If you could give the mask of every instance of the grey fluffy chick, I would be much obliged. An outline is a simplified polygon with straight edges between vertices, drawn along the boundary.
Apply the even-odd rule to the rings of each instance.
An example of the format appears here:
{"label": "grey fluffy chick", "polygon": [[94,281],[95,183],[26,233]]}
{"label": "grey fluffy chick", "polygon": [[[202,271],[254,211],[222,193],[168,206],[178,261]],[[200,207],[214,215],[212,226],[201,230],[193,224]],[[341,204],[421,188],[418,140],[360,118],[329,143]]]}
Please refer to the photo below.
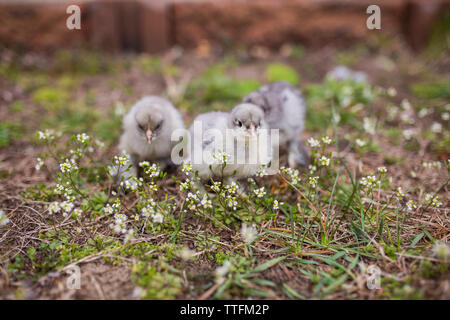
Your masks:
{"label": "grey fluffy chick", "polygon": [[288,151],[288,162],[290,167],[297,165],[307,165],[309,156],[301,141],[301,135],[304,128],[305,116],[305,102],[300,91],[287,82],[280,81],[266,85],[244,97],[243,101],[257,105],[263,109],[265,114],[265,119],[271,129],[279,129],[280,139],[280,144],[287,143]]}
{"label": "grey fluffy chick", "polygon": [[[195,119],[189,130],[191,139],[191,151],[188,158],[192,166],[193,170],[198,172],[199,178],[204,182],[209,180],[214,177],[225,178],[225,183],[230,183],[237,179],[250,176],[256,174],[261,165],[266,165],[270,162],[272,149],[268,137],[265,147],[258,147],[258,155],[254,162],[249,161],[250,154],[249,150],[251,142],[255,146],[263,133],[263,129],[269,129],[264,119],[264,113],[261,108],[252,104],[244,103],[234,107],[231,113],[221,112],[211,112],[199,115]],[[205,156],[211,155],[211,160],[219,152],[224,152],[230,156],[224,168],[220,161],[216,161],[209,162]],[[195,155],[202,155],[200,161],[196,160]],[[196,132],[195,127],[200,127],[201,124],[201,131]],[[222,136],[222,141],[217,135]]]}
{"label": "grey fluffy chick", "polygon": [[161,169],[165,169],[172,162],[170,160],[172,148],[177,142],[171,142],[171,136],[174,130],[179,129],[184,129],[184,123],[180,114],[169,100],[156,96],[145,96],[135,104],[125,116],[123,120],[123,133],[120,140],[119,146],[120,150],[124,150],[130,155],[132,163],[132,167],[129,173],[121,173],[125,178],[130,175],[137,176],[140,161],[148,161],[160,164]]}

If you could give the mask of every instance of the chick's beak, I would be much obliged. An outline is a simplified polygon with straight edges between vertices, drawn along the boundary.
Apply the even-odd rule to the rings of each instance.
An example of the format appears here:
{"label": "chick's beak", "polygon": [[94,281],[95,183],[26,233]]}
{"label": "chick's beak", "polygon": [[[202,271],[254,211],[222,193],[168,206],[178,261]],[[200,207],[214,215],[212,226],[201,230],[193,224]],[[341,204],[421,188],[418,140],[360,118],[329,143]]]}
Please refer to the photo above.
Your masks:
{"label": "chick's beak", "polygon": [[146,132],[147,143],[149,143],[150,144],[152,140],[152,135],[153,133],[150,127],[150,124],[148,124]]}
{"label": "chick's beak", "polygon": [[248,131],[251,136],[254,136],[256,133],[256,128],[254,123],[253,120],[250,124]]}

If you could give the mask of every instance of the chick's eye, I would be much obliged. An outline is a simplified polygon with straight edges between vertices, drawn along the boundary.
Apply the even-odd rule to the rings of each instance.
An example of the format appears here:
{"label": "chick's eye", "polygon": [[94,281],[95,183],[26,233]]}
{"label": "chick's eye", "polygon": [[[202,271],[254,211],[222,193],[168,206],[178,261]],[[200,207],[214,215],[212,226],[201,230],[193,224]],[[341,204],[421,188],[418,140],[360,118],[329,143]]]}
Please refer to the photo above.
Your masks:
{"label": "chick's eye", "polygon": [[139,129],[143,131],[145,128],[143,125],[138,125]]}
{"label": "chick's eye", "polygon": [[242,122],[240,120],[236,120],[236,124],[240,127],[242,127]]}
{"label": "chick's eye", "polygon": [[157,130],[161,127],[161,123],[158,123],[155,128],[155,130]]}

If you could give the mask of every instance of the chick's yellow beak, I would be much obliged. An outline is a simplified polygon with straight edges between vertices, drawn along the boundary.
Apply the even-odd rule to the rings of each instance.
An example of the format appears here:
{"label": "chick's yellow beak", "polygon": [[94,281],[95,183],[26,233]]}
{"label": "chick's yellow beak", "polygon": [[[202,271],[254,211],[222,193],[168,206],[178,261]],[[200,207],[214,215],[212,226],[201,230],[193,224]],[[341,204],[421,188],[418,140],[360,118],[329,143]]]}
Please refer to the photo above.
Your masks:
{"label": "chick's yellow beak", "polygon": [[250,124],[248,131],[251,136],[254,136],[256,133],[256,128],[254,123],[253,120]]}
{"label": "chick's yellow beak", "polygon": [[146,134],[147,142],[148,143],[150,144],[152,140],[152,135],[153,133],[151,129],[151,128],[149,123],[147,126]]}

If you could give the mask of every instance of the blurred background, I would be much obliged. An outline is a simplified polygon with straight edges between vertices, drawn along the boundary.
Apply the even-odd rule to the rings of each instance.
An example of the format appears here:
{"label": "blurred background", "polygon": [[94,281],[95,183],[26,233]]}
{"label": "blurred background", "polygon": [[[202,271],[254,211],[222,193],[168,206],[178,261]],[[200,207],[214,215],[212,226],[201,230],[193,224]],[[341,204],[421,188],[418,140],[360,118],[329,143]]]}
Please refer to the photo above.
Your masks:
{"label": "blurred background", "polygon": [[[220,49],[226,49],[238,45],[252,46],[259,45],[274,49],[292,41],[307,46],[319,47],[327,45],[346,45],[355,41],[369,41],[367,37],[379,34],[400,36],[413,48],[417,50],[424,48],[428,43],[438,20],[448,15],[449,1],[445,0],[229,0],[83,0],[79,1],[53,0],[0,0],[0,43],[5,46],[30,50],[51,50],[63,48],[94,48],[109,51],[128,51],[154,53],[161,53],[177,44],[188,49],[209,44]],[[382,30],[367,30],[366,25],[366,8],[373,3],[381,7]],[[74,3],[81,8],[81,30],[68,30],[66,26],[67,13],[66,8]]]}

